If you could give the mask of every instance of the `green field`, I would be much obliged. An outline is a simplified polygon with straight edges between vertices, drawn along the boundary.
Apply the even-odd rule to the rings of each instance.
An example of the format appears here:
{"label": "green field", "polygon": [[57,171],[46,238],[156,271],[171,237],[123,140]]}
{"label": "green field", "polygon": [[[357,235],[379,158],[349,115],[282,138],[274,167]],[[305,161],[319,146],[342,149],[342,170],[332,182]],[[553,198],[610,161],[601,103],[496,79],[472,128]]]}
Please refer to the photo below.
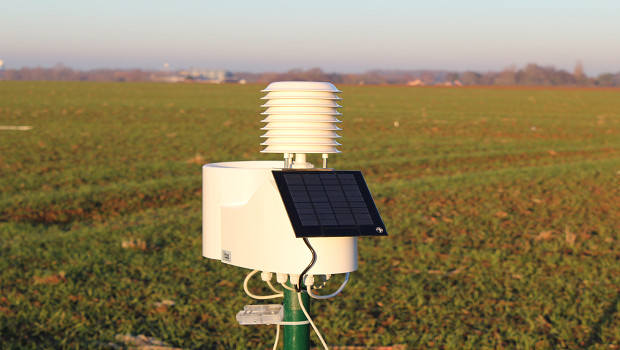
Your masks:
{"label": "green field", "polygon": [[[448,88],[339,86],[343,92],[342,154],[330,157],[330,165],[340,170],[362,170],[391,236],[359,239],[359,268],[340,297],[313,302],[312,313],[328,344],[369,346],[406,344],[408,349],[620,348],[620,90]],[[243,293],[242,281],[248,271],[201,257],[201,164],[220,161],[280,159],[278,155],[260,155],[261,85],[230,85],[24,82],[0,82],[0,125],[32,125],[32,131],[0,130],[0,349],[112,348],[116,334],[144,334],[185,349],[270,349],[276,332],[273,326],[240,327],[233,316],[246,304],[257,303]],[[253,282],[254,293],[268,293],[258,282]],[[175,306],[156,306],[163,300],[174,300]]]}

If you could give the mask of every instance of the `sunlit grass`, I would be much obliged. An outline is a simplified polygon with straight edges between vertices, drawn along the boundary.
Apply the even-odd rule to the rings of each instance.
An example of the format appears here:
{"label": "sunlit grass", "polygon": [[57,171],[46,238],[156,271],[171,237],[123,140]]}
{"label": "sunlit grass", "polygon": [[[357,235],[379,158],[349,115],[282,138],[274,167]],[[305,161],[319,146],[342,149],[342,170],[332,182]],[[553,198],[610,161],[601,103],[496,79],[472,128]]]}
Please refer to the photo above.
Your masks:
{"label": "sunlit grass", "polygon": [[[360,268],[339,298],[313,302],[313,314],[328,343],[336,345],[379,345],[406,344],[411,348],[606,348],[620,344],[620,325],[618,317],[620,270],[618,243],[620,225],[620,91],[373,87],[343,86],[343,154],[330,157],[330,164],[340,170],[357,169],[364,173],[391,236],[359,239]],[[271,346],[275,332],[272,326],[240,327],[233,315],[246,304],[253,303],[241,290],[246,271],[201,257],[200,162],[279,158],[260,154],[261,86],[24,82],[0,82],[0,125],[32,125],[33,130],[0,132],[0,349],[101,348],[114,341],[117,334],[144,334],[181,348],[265,348]],[[162,299],[175,301],[173,306],[161,306]]]}

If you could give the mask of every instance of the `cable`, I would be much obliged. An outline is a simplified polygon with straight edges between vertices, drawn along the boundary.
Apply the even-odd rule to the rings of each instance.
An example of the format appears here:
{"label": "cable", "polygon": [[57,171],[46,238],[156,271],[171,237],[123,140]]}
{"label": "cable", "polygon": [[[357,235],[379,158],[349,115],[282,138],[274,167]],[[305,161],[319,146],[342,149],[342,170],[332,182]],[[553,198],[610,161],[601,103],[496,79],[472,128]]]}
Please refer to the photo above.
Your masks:
{"label": "cable", "polygon": [[302,300],[301,293],[297,293],[298,297],[301,308],[307,319],[310,323],[318,337],[323,345],[325,350],[329,350],[322,336],[305,308],[305,307]]}
{"label": "cable", "polygon": [[300,275],[299,278],[298,285],[295,287],[297,292],[301,292],[302,290],[302,286],[301,288],[303,277],[309,269],[313,266],[316,261],[317,256],[315,251],[314,249],[309,242],[307,238],[303,237],[304,242],[310,250],[312,254],[312,260],[310,263]]}
{"label": "cable", "polygon": [[283,294],[277,294],[265,296],[258,296],[251,293],[248,288],[248,282],[251,277],[258,272],[260,271],[258,270],[253,270],[253,271],[249,273],[246,277],[244,281],[244,289],[246,293],[249,296],[255,299],[261,300],[272,299],[280,297],[283,297]]}
{"label": "cable", "polygon": [[286,284],[282,283],[281,282],[282,287],[288,289],[288,290],[296,292],[296,289],[288,286]]}
{"label": "cable", "polygon": [[311,286],[307,286],[307,292],[312,298],[319,299],[327,299],[338,295],[344,288],[347,285],[349,278],[350,273],[347,272],[344,281],[338,290],[332,294],[324,296],[321,296],[313,294],[311,290]]}
{"label": "cable", "polygon": [[278,343],[280,330],[280,326],[281,325],[277,324],[277,329],[275,341],[273,348],[273,350],[276,350]]}
{"label": "cable", "polygon": [[271,289],[272,290],[277,293],[282,293],[283,291],[275,289],[276,288],[272,285],[271,281],[266,281],[269,286]]}

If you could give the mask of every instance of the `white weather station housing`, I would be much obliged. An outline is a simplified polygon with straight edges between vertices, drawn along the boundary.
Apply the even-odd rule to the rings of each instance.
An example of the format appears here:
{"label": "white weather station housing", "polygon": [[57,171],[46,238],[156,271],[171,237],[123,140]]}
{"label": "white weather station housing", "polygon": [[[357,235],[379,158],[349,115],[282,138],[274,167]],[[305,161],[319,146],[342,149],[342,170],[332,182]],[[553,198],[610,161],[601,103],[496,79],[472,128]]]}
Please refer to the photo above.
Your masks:
{"label": "white weather station housing", "polygon": [[[313,327],[325,350],[327,345],[309,315],[309,299],[328,299],[339,294],[347,284],[350,272],[357,270],[357,236],[387,236],[387,231],[360,171],[343,171],[327,168],[328,155],[338,153],[340,122],[338,89],[333,84],[322,82],[274,82],[266,88],[264,119],[264,153],[283,154],[284,161],[244,161],[207,164],[203,166],[203,256],[250,270],[244,282],[244,289],[250,297],[261,300],[284,298],[284,305],[274,304],[248,305],[235,316],[241,325],[278,324],[274,349],[278,346],[280,325],[284,326],[284,349],[309,349],[309,325]],[[258,296],[250,292],[248,285],[250,278],[257,272],[275,294]],[[336,274],[345,274],[344,282],[331,295],[321,291]],[[316,168],[308,160],[307,155],[321,154],[322,168]],[[280,290],[273,285],[274,274]]]}

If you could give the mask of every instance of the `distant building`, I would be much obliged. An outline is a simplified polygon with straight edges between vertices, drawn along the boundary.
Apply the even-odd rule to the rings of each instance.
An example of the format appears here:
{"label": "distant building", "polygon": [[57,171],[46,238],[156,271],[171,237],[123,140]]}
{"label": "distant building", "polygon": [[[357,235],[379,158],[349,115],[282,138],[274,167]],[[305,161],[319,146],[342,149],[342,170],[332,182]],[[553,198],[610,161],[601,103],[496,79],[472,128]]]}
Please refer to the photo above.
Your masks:
{"label": "distant building", "polygon": [[232,72],[224,70],[200,69],[196,69],[192,68],[192,69],[180,73],[195,82],[214,83],[235,83],[239,81]]}
{"label": "distant building", "polygon": [[176,83],[185,81],[185,77],[174,74],[168,73],[163,74],[161,73],[154,73],[152,74],[151,75],[151,80],[157,82]]}
{"label": "distant building", "polygon": [[4,70],[4,61],[2,60],[0,60],[0,71]]}
{"label": "distant building", "polygon": [[152,73],[151,80],[161,82],[167,82],[171,83],[182,82],[209,83],[238,83],[245,84],[245,80],[239,80],[232,72],[225,70],[220,70],[192,68],[188,70],[184,70],[173,72],[168,71],[169,65],[165,64],[163,70],[153,74]]}
{"label": "distant building", "polygon": [[411,81],[407,82],[407,85],[412,86],[421,86],[425,85],[425,83],[419,79],[418,79]]}

